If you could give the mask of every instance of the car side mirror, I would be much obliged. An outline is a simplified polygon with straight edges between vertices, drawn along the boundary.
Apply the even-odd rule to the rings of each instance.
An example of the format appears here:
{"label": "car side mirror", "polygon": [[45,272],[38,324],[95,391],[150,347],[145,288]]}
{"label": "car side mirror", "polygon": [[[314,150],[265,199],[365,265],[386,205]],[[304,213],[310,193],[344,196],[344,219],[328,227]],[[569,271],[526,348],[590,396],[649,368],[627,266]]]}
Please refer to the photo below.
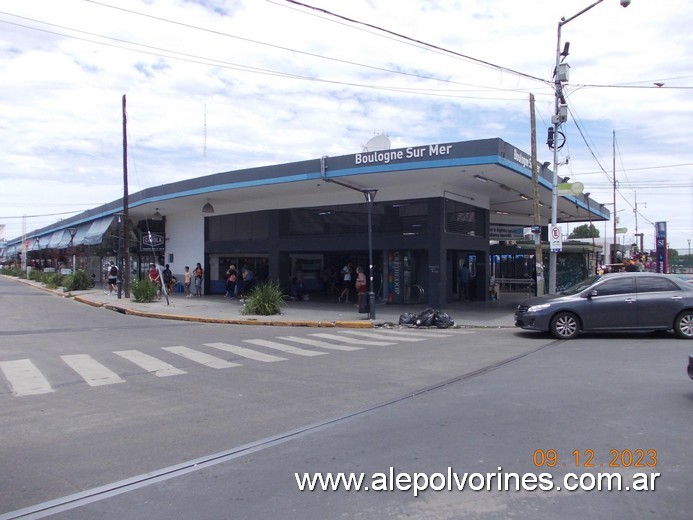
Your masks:
{"label": "car side mirror", "polygon": [[595,289],[593,289],[589,291],[587,295],[587,298],[590,299],[594,297],[598,296],[598,291]]}

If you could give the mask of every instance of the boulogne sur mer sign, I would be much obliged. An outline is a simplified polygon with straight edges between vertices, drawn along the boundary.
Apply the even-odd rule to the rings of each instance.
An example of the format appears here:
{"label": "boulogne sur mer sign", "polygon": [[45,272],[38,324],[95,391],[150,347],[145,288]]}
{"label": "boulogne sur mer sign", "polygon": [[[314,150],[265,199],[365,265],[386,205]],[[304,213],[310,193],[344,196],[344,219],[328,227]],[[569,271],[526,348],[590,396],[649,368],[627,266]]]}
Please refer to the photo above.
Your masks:
{"label": "boulogne sur mer sign", "polygon": [[387,150],[367,152],[355,154],[355,165],[382,164],[409,159],[418,159],[433,158],[450,155],[453,144],[434,144],[432,145],[415,147],[411,147],[393,150]]}

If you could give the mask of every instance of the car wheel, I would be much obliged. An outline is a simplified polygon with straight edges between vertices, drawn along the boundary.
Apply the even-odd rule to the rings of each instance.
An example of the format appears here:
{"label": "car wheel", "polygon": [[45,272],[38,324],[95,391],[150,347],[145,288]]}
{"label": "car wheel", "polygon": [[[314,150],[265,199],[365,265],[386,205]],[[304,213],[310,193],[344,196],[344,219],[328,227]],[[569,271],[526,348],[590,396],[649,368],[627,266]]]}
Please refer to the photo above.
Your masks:
{"label": "car wheel", "polygon": [[552,319],[550,325],[550,331],[552,335],[558,339],[566,340],[575,338],[579,334],[580,330],[579,320],[578,320],[577,316],[569,312],[562,312],[555,315]]}
{"label": "car wheel", "polygon": [[679,338],[686,339],[693,339],[693,310],[687,310],[678,315],[675,320],[674,324],[674,328],[675,332]]}

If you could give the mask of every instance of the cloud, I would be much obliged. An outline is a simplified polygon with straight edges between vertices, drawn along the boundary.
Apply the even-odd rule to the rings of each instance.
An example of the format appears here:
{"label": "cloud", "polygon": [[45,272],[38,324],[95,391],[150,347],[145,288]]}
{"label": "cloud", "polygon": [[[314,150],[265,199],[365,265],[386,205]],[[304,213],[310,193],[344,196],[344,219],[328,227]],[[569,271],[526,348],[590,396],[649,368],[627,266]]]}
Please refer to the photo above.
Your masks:
{"label": "cloud", "polygon": [[[119,198],[122,192],[122,95],[126,95],[131,191],[208,173],[357,152],[375,132],[386,131],[395,147],[497,136],[526,151],[530,150],[529,93],[536,95],[539,161],[552,160],[545,142],[555,99],[550,82],[555,59],[557,22],[590,4],[534,0],[531,9],[516,0],[422,2],[313,0],[306,3],[407,36],[409,40],[281,0],[191,1],[172,0],[107,2],[9,0],[0,14],[0,96],[3,101],[0,138],[4,145],[2,179],[14,187],[0,194],[0,219],[8,239],[21,234],[21,216],[82,209]],[[566,89],[571,115],[564,128],[568,141],[560,156],[571,159],[559,172],[583,183],[599,202],[612,202],[613,132],[617,140],[617,208],[622,225],[634,232],[636,216],[647,247],[654,247],[652,222],[668,221],[671,245],[684,250],[693,227],[691,129],[690,73],[693,45],[685,24],[693,15],[693,5],[683,0],[672,0],[664,4],[637,0],[627,10],[608,0],[562,27],[562,41],[570,41],[571,79]],[[51,218],[28,218],[28,230],[46,225]],[[437,45],[436,50],[411,40]]]}

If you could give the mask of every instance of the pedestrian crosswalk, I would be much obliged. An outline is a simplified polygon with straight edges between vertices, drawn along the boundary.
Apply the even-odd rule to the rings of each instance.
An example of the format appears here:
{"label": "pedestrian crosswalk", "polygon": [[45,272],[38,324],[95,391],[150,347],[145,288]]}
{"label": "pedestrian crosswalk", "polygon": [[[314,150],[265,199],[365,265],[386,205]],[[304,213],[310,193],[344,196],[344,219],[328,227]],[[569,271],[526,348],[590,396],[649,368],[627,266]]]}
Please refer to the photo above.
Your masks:
{"label": "pedestrian crosswalk", "polygon": [[[185,375],[187,371],[175,365],[181,364],[187,368],[189,362],[205,367],[219,370],[241,367],[248,362],[272,363],[288,361],[292,359],[323,356],[335,352],[355,352],[370,347],[385,347],[405,343],[425,342],[435,338],[446,338],[454,334],[434,331],[404,331],[387,329],[379,331],[345,329],[332,332],[314,332],[301,336],[279,336],[272,339],[249,339],[238,341],[244,346],[223,342],[204,343],[194,348],[182,345],[167,346],[161,347],[161,353],[147,353],[134,349],[113,351],[112,354],[143,371],[157,377],[167,377]],[[55,393],[56,389],[51,384],[35,359],[15,359],[0,362],[0,397],[8,395],[19,397]],[[108,353],[99,356],[87,354],[68,354],[58,356],[63,364],[90,386],[97,387],[125,383],[124,374],[108,367]],[[7,392],[3,387],[2,383],[6,384]]]}

